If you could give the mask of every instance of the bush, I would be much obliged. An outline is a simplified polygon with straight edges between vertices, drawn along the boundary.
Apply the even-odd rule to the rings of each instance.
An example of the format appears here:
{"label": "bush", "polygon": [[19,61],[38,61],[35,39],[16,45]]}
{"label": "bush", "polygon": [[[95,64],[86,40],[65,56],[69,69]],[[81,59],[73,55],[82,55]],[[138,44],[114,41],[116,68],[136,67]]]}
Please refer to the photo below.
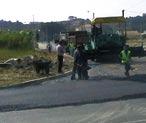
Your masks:
{"label": "bush", "polygon": [[27,49],[32,48],[33,44],[32,46],[32,39],[33,35],[32,32],[25,31],[15,32],[5,31],[1,31],[0,34],[0,48],[4,48],[17,49]]}

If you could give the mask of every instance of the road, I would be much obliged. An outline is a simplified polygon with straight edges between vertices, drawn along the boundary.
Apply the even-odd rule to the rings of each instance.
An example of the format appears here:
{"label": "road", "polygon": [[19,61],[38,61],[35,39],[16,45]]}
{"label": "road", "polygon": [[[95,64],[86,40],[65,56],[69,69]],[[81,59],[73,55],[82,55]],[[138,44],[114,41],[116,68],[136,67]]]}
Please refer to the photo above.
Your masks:
{"label": "road", "polygon": [[80,80],[71,81],[69,76],[54,80],[46,81],[40,84],[34,84],[30,86],[2,89],[0,91],[0,123],[48,123],[145,123],[146,121],[146,72],[145,74],[146,66],[146,57],[141,58],[133,58],[132,65],[133,69],[130,73],[132,78],[126,78],[124,75],[124,67],[120,64],[106,63],[95,63],[90,61],[90,66],[93,68],[89,71],[90,79],[86,81]]}
{"label": "road", "polygon": [[43,83],[30,86],[12,88],[0,90],[0,111],[9,111],[25,109],[40,108],[46,108],[59,106],[72,105],[78,105],[92,103],[97,103],[118,100],[124,100],[134,98],[145,98],[146,96],[146,76],[144,72],[146,68],[145,60],[146,58],[141,58],[140,62],[137,58],[134,60],[133,67],[134,65],[135,69],[136,70],[131,72],[131,78],[129,79],[125,78],[124,74],[123,73],[124,69],[122,68],[124,67],[119,64],[111,64],[113,63],[98,64],[93,62],[89,62],[92,68],[89,72],[90,76],[90,79],[86,81],[80,80],[82,81],[71,81],[69,76],[59,79],[47,81],[44,81]]}
{"label": "road", "polygon": [[29,110],[17,111],[0,113],[0,123],[145,123],[146,121],[146,99],[135,99],[133,100],[119,101],[103,103],[94,104],[90,104],[78,106],[71,106],[55,108],[47,109],[39,109]]}
{"label": "road", "polygon": [[[42,50],[46,50],[48,43],[49,42],[42,42],[44,43],[40,42],[38,44],[38,48]],[[56,44],[54,42],[50,42],[51,48],[52,51],[56,51]]]}

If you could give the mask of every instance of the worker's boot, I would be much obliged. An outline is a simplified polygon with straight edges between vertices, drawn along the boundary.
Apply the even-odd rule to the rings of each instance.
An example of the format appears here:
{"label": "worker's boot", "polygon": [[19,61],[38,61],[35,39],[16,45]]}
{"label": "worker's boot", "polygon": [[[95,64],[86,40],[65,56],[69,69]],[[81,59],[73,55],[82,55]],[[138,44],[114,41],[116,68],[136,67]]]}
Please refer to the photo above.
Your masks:
{"label": "worker's boot", "polygon": [[72,74],[71,79],[71,80],[75,80],[76,79],[74,74],[73,76]]}
{"label": "worker's boot", "polygon": [[130,78],[128,77],[130,77],[129,72],[125,72],[126,77]]}

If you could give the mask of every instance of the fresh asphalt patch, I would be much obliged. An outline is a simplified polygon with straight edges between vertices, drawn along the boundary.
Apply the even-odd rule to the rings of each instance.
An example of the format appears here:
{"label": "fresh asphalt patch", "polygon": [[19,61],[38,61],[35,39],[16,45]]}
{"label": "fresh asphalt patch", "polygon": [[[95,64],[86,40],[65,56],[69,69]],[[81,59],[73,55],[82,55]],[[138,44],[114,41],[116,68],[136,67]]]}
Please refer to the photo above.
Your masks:
{"label": "fresh asphalt patch", "polygon": [[89,72],[90,76],[91,76],[89,80],[83,81],[71,81],[69,76],[52,80],[48,80],[44,81],[40,84],[41,83],[37,84],[28,86],[20,87],[5,89],[0,90],[0,98],[2,99],[0,102],[0,112],[15,111],[30,109],[39,108],[50,108],[66,106],[77,106],[86,104],[101,103],[109,102],[113,101],[126,100],[140,98],[146,98],[146,75],[144,72],[146,68],[146,64],[139,63],[137,67],[136,65],[138,64],[134,64],[137,68],[137,70],[131,72],[131,78],[127,79],[124,75],[124,69],[122,65],[118,64],[102,64],[93,62],[89,64],[92,68]]}
{"label": "fresh asphalt patch", "polygon": [[48,104],[50,103],[43,105],[45,104],[35,105],[26,104],[10,105],[4,105],[0,106],[0,112],[4,112],[17,111],[23,110],[34,109],[43,109],[48,108],[46,109],[51,108],[61,107],[70,106],[79,106],[89,104],[96,104],[109,102],[118,101],[122,101],[134,99],[146,98],[146,93],[140,93],[136,94],[137,93],[133,94],[127,95],[129,94],[120,97],[110,98],[97,99],[93,99],[82,101],[84,100],[79,101],[66,103],[58,104]]}

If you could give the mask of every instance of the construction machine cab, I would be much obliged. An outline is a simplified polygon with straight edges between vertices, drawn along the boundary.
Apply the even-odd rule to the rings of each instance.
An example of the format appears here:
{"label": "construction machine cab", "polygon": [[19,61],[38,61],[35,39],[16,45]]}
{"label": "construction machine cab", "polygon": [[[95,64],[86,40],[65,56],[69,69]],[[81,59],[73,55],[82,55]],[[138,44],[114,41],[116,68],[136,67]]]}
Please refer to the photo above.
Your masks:
{"label": "construction machine cab", "polygon": [[[115,52],[116,52],[116,49],[121,49],[126,42],[126,35],[125,18],[123,16],[120,16],[116,17],[108,17],[96,18],[91,22],[92,28],[93,26],[91,34],[92,36],[91,43],[95,43],[94,44],[96,48],[97,49],[101,52],[103,51],[112,52],[110,51]],[[97,26],[99,27],[96,27]]]}

